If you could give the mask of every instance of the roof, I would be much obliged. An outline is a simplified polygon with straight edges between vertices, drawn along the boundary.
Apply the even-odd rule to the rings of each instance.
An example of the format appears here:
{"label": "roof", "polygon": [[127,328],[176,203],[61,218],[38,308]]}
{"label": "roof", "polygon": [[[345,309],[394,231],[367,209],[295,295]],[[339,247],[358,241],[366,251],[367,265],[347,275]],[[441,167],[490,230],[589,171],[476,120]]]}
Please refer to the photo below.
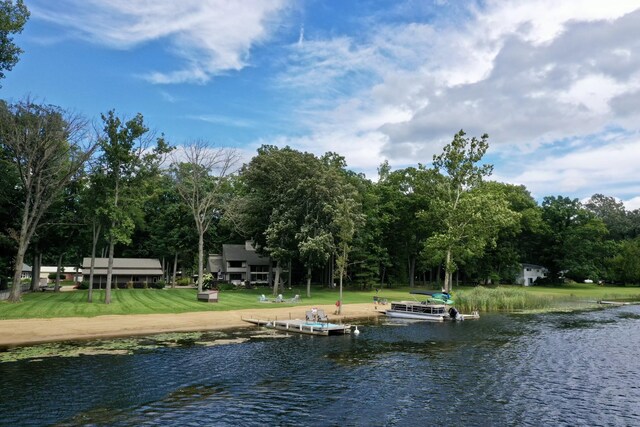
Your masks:
{"label": "roof", "polygon": [[259,255],[256,251],[246,249],[245,244],[223,244],[223,258],[227,261],[246,261],[250,265],[270,265],[270,259],[271,258]]}
{"label": "roof", "polygon": [[32,267],[28,266],[27,264],[23,263],[22,270],[22,272],[30,272],[32,271]]}
{"label": "roof", "polygon": [[[63,266],[63,272],[66,274],[72,273],[76,273],[76,267],[78,273],[82,273],[82,269],[81,267],[69,266]],[[40,272],[43,273],[56,273],[57,271],[57,266],[41,266],[40,268]]]}
{"label": "roof", "polygon": [[[139,258],[113,258],[113,273],[119,275],[162,275],[163,273],[159,259]],[[94,270],[94,274],[106,274],[108,265],[108,258],[95,258]],[[91,258],[83,258],[83,268],[87,274],[90,270],[91,262]]]}
{"label": "roof", "polygon": [[522,268],[530,268],[541,269],[546,270],[546,267],[540,265],[525,263],[523,263],[521,264]]}

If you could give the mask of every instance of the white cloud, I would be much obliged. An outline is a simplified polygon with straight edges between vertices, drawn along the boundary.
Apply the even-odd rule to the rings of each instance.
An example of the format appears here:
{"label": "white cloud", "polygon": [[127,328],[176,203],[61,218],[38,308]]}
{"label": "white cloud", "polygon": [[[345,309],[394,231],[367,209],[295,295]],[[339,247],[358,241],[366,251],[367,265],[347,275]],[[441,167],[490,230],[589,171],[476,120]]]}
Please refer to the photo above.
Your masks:
{"label": "white cloud", "polygon": [[281,13],[286,10],[287,0],[247,0],[242,2],[227,0],[75,0],[59,0],[52,2],[45,0],[34,0],[30,7],[34,18],[50,21],[65,27],[79,36],[95,43],[119,49],[128,49],[150,41],[165,40],[172,54],[181,59],[175,71],[153,71],[143,76],[151,82],[161,84],[186,82],[195,83],[204,83],[214,76],[226,71],[239,70],[246,66],[250,51],[253,46],[264,41],[270,36]]}
{"label": "white cloud", "polygon": [[623,200],[626,209],[630,211],[640,209],[640,196],[636,197],[634,197],[628,200]]}
{"label": "white cloud", "polygon": [[[349,165],[359,164],[361,169],[372,170],[385,158],[397,165],[429,162],[461,127],[470,135],[490,134],[491,153],[501,162],[496,169],[505,181],[521,182],[540,195],[559,192],[587,192],[599,188],[622,192],[627,199],[640,185],[635,169],[640,160],[640,143],[636,137],[622,139],[617,135],[638,135],[640,119],[640,39],[636,35],[640,22],[640,1],[603,2],[596,0],[575,2],[571,1],[543,0],[522,2],[494,0],[472,9],[470,20],[378,24],[370,35],[356,38],[341,35],[325,40],[305,40],[304,47],[292,46],[292,62],[283,81],[305,88],[323,87],[330,90],[312,91],[301,120],[324,122],[331,131],[309,124],[310,135],[295,143],[305,146],[309,140],[322,147],[336,146],[328,141],[327,135],[340,135],[342,143],[338,152],[364,156],[358,160],[347,157]],[[363,144],[367,151],[365,156],[361,147],[352,147],[347,144]]]}

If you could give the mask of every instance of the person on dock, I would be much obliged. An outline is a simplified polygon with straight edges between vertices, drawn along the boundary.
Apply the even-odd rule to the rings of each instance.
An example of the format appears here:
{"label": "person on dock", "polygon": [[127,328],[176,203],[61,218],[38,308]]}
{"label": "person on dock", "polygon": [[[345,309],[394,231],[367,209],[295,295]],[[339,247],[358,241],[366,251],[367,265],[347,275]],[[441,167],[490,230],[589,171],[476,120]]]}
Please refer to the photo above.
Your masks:
{"label": "person on dock", "polygon": [[312,311],[312,313],[313,321],[316,322],[318,321],[318,311],[317,307],[313,307],[311,311]]}

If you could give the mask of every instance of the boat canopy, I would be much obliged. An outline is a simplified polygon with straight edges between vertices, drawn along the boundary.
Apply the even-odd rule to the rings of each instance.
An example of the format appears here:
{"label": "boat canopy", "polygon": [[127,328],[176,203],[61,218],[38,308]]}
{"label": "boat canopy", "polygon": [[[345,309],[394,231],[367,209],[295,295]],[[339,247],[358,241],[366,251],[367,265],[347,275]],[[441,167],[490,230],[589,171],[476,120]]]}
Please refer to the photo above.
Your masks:
{"label": "boat canopy", "polygon": [[449,293],[438,291],[418,290],[417,290],[414,290],[410,291],[410,294],[415,294],[432,296],[438,298],[446,297],[444,298],[449,299],[452,297]]}

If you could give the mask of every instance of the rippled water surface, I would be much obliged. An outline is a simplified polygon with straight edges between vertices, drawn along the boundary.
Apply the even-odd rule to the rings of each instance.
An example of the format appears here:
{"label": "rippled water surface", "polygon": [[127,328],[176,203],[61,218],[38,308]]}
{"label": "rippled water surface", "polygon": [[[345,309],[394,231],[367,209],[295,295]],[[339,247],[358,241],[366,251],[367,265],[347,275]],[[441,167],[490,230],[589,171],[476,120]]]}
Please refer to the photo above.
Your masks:
{"label": "rippled water surface", "polygon": [[76,357],[37,357],[0,363],[0,425],[116,425],[160,425],[164,426],[243,425],[396,425],[400,426],[459,425],[537,426],[542,425],[640,425],[640,306],[630,306],[582,313],[527,315],[484,315],[480,320],[457,323],[386,322],[362,326],[360,336],[317,337],[297,336],[278,338],[255,329],[225,334],[203,334],[90,343],[68,343],[53,349]]}

